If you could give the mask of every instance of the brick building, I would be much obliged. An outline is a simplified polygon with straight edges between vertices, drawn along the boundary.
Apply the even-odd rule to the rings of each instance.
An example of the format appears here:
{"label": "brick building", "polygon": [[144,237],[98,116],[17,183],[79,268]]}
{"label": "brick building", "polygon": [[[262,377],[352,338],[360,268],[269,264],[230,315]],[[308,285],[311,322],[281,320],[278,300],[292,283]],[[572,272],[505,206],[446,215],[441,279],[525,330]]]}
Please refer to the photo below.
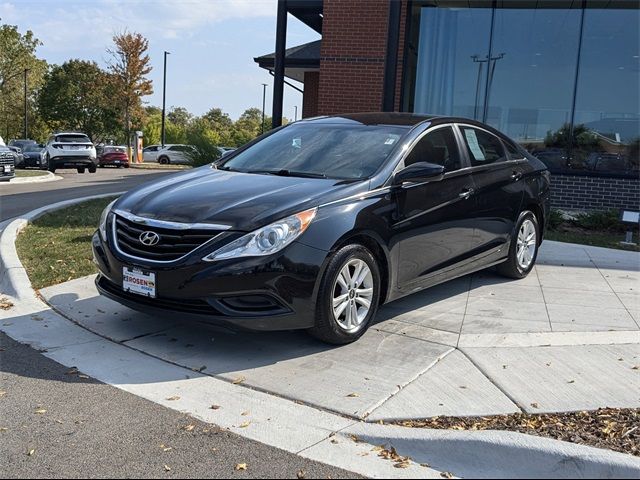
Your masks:
{"label": "brick building", "polygon": [[[640,100],[637,87],[640,83],[639,4],[633,0],[279,0],[275,53],[254,59],[258,64],[274,73],[274,126],[281,124],[283,90],[289,78],[303,84],[303,117],[365,111],[397,111],[461,116],[486,122],[514,138],[549,166],[555,180],[553,206],[570,209],[640,208]],[[287,19],[289,15],[323,35],[321,40],[285,50]]]}

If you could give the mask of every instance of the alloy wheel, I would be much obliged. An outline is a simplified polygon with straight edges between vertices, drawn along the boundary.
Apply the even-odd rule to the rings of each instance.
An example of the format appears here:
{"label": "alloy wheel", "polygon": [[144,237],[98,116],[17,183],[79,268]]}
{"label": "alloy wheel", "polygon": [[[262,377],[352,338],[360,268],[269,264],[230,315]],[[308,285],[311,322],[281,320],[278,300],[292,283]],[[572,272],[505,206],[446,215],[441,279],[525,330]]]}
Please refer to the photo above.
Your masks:
{"label": "alloy wheel", "polygon": [[344,331],[351,332],[358,330],[365,321],[370,310],[374,293],[373,274],[365,261],[358,259],[351,259],[343,266],[338,275],[333,288],[332,308],[334,317],[337,323]]}
{"label": "alloy wheel", "polygon": [[525,219],[520,227],[518,235],[516,252],[518,265],[522,270],[527,270],[530,266],[534,259],[537,246],[537,237],[535,225],[530,219]]}

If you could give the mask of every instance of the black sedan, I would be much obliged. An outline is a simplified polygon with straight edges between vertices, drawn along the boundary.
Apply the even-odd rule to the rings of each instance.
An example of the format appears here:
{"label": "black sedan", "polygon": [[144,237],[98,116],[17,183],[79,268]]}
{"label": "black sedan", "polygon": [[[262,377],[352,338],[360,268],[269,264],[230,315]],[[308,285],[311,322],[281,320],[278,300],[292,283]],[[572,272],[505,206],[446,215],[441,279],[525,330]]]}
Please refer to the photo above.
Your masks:
{"label": "black sedan", "polygon": [[166,311],[201,320],[254,330],[305,329],[324,341],[337,344],[352,342],[364,333],[380,305],[448,280],[493,266],[510,278],[523,278],[533,269],[549,210],[549,175],[544,165],[498,131],[468,119],[404,114],[356,114],[303,120],[272,131],[219,160],[214,164],[138,187],[107,207],[93,240],[94,256],[101,272],[96,281],[100,293],[123,304],[145,312]]}
{"label": "black sedan", "polygon": [[25,146],[23,151],[24,159],[24,168],[37,168],[43,170],[48,170],[48,163],[46,157],[46,152],[43,145],[35,144],[32,144]]}

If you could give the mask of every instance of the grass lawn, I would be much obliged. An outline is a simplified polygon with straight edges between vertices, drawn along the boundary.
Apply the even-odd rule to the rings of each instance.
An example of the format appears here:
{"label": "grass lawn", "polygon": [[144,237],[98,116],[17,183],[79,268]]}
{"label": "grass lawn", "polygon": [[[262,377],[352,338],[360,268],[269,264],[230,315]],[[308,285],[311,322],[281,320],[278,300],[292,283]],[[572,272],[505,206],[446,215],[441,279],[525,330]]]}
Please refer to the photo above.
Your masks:
{"label": "grass lawn", "polygon": [[149,169],[172,170],[185,170],[193,168],[188,165],[166,164],[162,164],[155,162],[146,162],[144,163],[131,163],[131,168],[142,169]]}
{"label": "grass lawn", "polygon": [[[629,246],[620,244],[625,238],[625,234],[618,232],[611,233],[606,231],[602,232],[584,231],[574,231],[548,230],[545,235],[545,239],[549,240],[586,245],[617,249],[633,251],[640,251],[640,246]],[[638,243],[639,239],[638,232],[634,232],[634,241]]]}
{"label": "grass lawn", "polygon": [[16,178],[33,177],[43,176],[48,175],[48,171],[36,170],[15,170],[15,172]]}
{"label": "grass lawn", "polygon": [[39,289],[98,272],[92,260],[91,237],[97,228],[101,212],[115,197],[92,200],[48,213],[32,222],[19,234],[16,244],[18,254],[27,271],[34,288]]}

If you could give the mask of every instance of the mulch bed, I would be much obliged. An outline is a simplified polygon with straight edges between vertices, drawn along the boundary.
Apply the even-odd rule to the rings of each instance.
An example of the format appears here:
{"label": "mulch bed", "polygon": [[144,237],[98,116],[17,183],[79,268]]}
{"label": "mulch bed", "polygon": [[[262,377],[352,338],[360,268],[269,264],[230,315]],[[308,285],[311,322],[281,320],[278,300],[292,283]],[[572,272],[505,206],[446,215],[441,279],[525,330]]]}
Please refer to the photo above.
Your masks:
{"label": "mulch bed", "polygon": [[595,411],[552,414],[519,414],[483,417],[437,417],[425,420],[395,422],[395,424],[407,427],[416,428],[465,430],[493,430],[512,431],[607,449],[640,457],[640,409],[617,409],[607,408]]}

